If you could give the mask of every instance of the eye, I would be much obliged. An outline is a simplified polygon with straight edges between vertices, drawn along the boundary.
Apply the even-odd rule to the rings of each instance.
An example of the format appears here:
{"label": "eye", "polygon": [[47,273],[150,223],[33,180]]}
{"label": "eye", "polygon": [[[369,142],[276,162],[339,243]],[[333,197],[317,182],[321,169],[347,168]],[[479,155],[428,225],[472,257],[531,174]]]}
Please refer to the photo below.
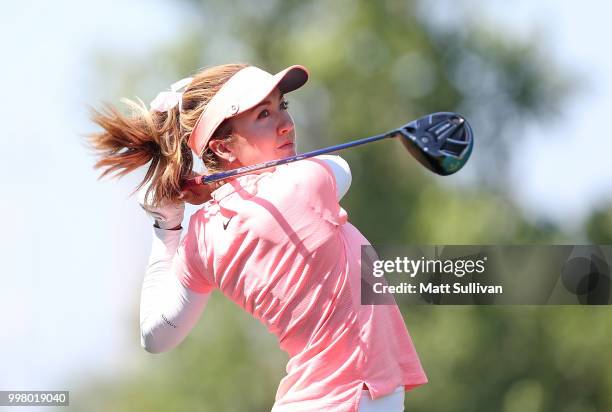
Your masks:
{"label": "eye", "polygon": [[287,110],[289,106],[289,101],[285,100],[283,100],[282,102],[281,100],[280,106],[281,110]]}
{"label": "eye", "polygon": [[260,119],[268,117],[270,114],[268,110],[267,109],[263,109],[259,114],[257,118]]}

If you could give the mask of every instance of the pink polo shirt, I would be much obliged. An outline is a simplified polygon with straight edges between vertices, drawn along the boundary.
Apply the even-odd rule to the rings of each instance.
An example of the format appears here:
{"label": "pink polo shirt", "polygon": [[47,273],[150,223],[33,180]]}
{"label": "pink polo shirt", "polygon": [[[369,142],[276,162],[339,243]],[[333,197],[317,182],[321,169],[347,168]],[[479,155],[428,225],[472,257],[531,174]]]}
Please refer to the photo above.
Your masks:
{"label": "pink polo shirt", "polygon": [[426,383],[427,379],[397,305],[360,305],[360,246],[369,244],[362,234],[347,221],[347,213],[338,203],[334,178],[328,165],[319,159],[308,159],[277,167],[270,171],[235,178],[213,192],[213,198],[191,217],[189,228],[178,250],[178,258],[174,260],[174,270],[183,284],[193,291],[203,293],[218,288],[228,297],[263,323],[278,339],[280,347],[291,356],[286,368],[287,375],[280,382],[273,411],[357,411],[363,384],[367,384],[373,400],[390,393],[401,385],[407,390]]}

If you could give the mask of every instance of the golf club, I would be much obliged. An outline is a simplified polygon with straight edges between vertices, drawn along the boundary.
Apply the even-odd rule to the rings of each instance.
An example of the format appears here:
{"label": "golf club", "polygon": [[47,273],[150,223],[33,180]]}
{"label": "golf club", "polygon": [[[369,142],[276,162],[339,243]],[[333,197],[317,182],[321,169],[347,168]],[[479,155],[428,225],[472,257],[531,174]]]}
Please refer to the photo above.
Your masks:
{"label": "golf club", "polygon": [[206,176],[198,176],[188,180],[186,184],[207,184],[235,176],[324,154],[338,151],[387,138],[399,137],[402,143],[417,161],[434,173],[441,175],[449,175],[455,173],[463,167],[469,158],[473,147],[473,132],[467,121],[460,115],[450,112],[439,112],[425,116],[406,124],[399,128],[386,133],[320,149],[293,156],[239,168]]}

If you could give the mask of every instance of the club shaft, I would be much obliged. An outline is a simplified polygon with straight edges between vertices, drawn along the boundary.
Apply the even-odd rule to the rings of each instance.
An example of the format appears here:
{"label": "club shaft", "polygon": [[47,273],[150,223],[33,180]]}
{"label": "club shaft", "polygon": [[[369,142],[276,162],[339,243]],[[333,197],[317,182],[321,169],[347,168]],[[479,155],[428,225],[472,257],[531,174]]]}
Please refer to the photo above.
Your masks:
{"label": "club shaft", "polygon": [[398,131],[394,131],[353,141],[316,150],[280,159],[239,168],[206,176],[198,176],[190,181],[197,184],[207,184],[255,171],[289,163],[300,160],[320,155],[338,151],[390,137],[395,137]]}

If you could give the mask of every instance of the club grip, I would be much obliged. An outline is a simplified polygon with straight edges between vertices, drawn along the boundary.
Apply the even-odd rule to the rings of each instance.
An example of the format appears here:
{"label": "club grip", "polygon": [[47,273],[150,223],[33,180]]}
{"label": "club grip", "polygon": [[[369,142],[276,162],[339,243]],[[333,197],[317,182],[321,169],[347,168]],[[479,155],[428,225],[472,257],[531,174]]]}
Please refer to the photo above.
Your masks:
{"label": "club grip", "polygon": [[184,188],[191,186],[195,186],[203,184],[202,183],[202,179],[205,177],[203,176],[195,176],[184,181],[184,182],[182,185],[183,189]]}

